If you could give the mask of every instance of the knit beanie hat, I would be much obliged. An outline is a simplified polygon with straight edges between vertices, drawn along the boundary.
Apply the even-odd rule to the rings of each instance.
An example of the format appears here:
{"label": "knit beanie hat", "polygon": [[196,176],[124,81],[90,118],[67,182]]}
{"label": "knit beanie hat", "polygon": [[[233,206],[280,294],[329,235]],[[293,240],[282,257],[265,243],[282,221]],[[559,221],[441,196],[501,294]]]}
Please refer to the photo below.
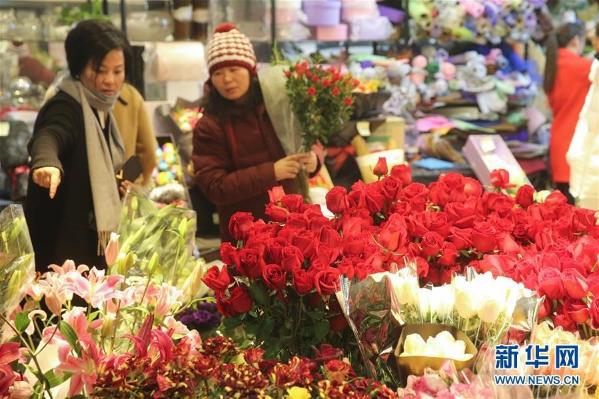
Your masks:
{"label": "knit beanie hat", "polygon": [[208,58],[208,65],[210,76],[219,68],[230,66],[238,66],[243,67],[249,70],[251,74],[255,74],[256,63],[256,59],[253,47],[247,36],[240,32],[234,24],[230,23],[222,23],[217,26],[211,39],[208,44],[208,48],[207,52]]}

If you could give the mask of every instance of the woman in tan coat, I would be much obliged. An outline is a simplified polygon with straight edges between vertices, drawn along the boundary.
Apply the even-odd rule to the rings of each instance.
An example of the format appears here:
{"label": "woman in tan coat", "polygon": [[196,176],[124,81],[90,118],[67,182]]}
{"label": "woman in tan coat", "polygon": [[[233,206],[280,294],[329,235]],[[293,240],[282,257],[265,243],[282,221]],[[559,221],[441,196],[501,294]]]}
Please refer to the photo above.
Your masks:
{"label": "woman in tan coat", "polygon": [[131,84],[125,83],[124,84],[114,108],[114,116],[122,138],[125,149],[125,159],[129,159],[132,155],[138,155],[142,166],[143,185],[147,185],[150,183],[153,170],[156,166],[156,155],[157,143],[150,119],[145,108],[144,100],[140,93]]}

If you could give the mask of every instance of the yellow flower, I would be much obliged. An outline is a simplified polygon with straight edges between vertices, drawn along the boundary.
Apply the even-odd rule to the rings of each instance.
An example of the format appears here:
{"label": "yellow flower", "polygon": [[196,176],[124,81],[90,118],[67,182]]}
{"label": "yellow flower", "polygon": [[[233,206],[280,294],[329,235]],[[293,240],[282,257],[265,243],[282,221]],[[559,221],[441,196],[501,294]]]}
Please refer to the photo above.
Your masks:
{"label": "yellow flower", "polygon": [[287,394],[286,399],[309,399],[312,397],[308,389],[300,387],[292,387],[288,389],[287,390]]}

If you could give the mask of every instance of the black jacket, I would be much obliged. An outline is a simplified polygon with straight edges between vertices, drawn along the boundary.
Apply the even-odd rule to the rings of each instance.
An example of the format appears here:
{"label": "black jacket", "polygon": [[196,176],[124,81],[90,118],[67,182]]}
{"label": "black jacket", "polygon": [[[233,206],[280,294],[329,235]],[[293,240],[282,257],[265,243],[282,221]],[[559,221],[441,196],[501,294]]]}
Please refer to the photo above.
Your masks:
{"label": "black jacket", "polygon": [[93,210],[93,202],[89,174],[84,126],[83,112],[80,103],[61,90],[41,108],[35,123],[33,136],[29,144],[29,151],[31,158],[31,169],[47,166],[53,166],[62,170],[62,180],[53,199],[49,199],[49,190],[34,184],[30,176],[29,186],[25,206],[25,213],[35,252],[36,262],[36,270],[44,272],[51,263],[61,264],[67,259],[73,259],[76,264],[86,264],[90,266],[105,267],[105,260],[97,255],[97,238]]}

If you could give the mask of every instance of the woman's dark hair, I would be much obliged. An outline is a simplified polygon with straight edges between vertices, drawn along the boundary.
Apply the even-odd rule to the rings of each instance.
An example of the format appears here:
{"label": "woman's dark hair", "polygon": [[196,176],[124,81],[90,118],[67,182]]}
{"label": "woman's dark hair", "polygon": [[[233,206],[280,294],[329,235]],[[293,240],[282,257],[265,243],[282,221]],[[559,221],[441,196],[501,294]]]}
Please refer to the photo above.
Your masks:
{"label": "woman's dark hair", "polygon": [[584,26],[580,23],[566,23],[558,28],[557,31],[550,33],[547,39],[546,46],[546,58],[543,87],[545,92],[549,93],[552,89],[554,85],[557,73],[557,56],[558,48],[564,48],[576,37],[584,38]]}
{"label": "woman's dark hair", "polygon": [[251,76],[250,85],[248,91],[241,101],[235,103],[222,97],[212,83],[210,79],[206,82],[205,87],[204,95],[199,107],[203,107],[205,112],[213,115],[220,119],[222,119],[229,114],[232,106],[240,106],[247,109],[255,109],[259,104],[263,103],[263,98],[262,93],[258,79],[256,76]]}
{"label": "woman's dark hair", "polygon": [[131,47],[124,33],[116,28],[109,22],[93,20],[85,20],[78,23],[68,34],[65,41],[65,47],[67,62],[71,76],[75,77],[79,77],[87,64],[91,61],[93,68],[97,70],[108,52],[119,49],[123,51],[125,62],[126,76],[131,64]]}

